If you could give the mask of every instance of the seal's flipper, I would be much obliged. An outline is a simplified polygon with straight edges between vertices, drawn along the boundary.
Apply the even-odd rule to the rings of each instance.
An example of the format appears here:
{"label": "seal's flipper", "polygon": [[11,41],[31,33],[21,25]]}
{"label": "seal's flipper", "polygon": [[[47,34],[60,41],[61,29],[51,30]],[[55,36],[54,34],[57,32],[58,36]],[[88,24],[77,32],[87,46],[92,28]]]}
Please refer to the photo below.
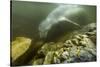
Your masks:
{"label": "seal's flipper", "polygon": [[75,25],[76,27],[77,25],[80,29],[81,26],[77,23],[73,21],[72,21],[69,19],[65,17],[61,17],[59,20],[59,22],[68,22]]}

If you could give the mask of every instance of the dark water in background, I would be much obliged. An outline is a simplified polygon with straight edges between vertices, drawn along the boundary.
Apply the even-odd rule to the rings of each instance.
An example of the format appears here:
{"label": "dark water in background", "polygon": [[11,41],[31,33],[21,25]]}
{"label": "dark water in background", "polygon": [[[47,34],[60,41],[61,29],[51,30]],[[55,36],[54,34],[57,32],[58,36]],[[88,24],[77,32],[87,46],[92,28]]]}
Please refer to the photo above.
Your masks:
{"label": "dark water in background", "polygon": [[[15,37],[20,37],[18,36],[33,38],[38,39],[39,37],[38,30],[38,26],[40,22],[44,20],[51,11],[56,8],[59,4],[49,3],[42,3],[32,2],[18,1],[12,1],[11,5],[12,4],[11,8],[12,7],[11,26],[11,38],[12,36],[11,40],[15,39]],[[96,22],[96,7],[94,6],[85,6],[83,7],[87,8],[87,13],[88,11],[91,18],[91,21],[94,22]]]}

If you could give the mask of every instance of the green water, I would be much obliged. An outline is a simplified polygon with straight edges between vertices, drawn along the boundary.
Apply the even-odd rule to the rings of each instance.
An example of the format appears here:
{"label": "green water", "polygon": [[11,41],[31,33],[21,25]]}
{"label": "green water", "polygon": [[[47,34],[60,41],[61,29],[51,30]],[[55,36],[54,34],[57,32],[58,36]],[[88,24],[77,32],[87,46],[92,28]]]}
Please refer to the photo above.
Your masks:
{"label": "green water", "polygon": [[[44,20],[45,20],[49,13],[51,13],[51,11],[52,11],[58,6],[62,4],[52,3],[47,3],[33,2],[17,1],[13,1],[9,4],[11,4],[11,33],[10,31],[11,35],[11,43],[14,39],[15,40],[16,37],[27,37],[31,39],[32,39],[31,47],[21,56],[15,61],[14,60],[13,65],[27,65],[30,60],[32,60],[33,56],[34,57],[37,52],[40,47],[41,49],[42,44],[43,46],[45,42],[43,40],[41,41],[39,36],[39,32],[38,28],[40,23]],[[89,17],[88,17],[91,21],[92,22],[96,22],[96,6],[90,5],[92,6],[88,5],[80,5],[85,8],[86,8],[86,11]],[[58,39],[59,43],[62,39],[63,42],[65,40],[72,35],[74,35],[68,31],[69,35],[68,33],[65,37],[63,34],[63,37],[59,38]],[[58,34],[57,31],[57,30],[60,32],[58,33],[62,33],[62,32],[58,30],[61,30],[63,29],[59,29],[56,27],[57,29],[55,30],[54,28],[53,34],[56,33],[54,34]],[[69,25],[69,27],[73,28],[72,27],[72,26]],[[51,32],[53,30],[49,31],[50,34]],[[57,37],[60,35],[56,35]],[[58,25],[57,25],[58,27],[60,26]],[[53,39],[52,36],[51,39]],[[83,21],[85,20],[80,20]],[[64,27],[66,26],[65,24]],[[13,49],[15,48],[10,48]],[[25,45],[27,45],[26,43]],[[62,26],[63,28],[63,25]],[[55,39],[55,36],[54,37]],[[20,44],[19,45],[20,47]]]}
{"label": "green water", "polygon": [[[39,37],[38,31],[38,27],[39,23],[43,21],[52,10],[56,8],[59,4],[51,3],[44,3],[32,2],[18,1],[12,1],[11,4],[12,4],[11,7],[11,37],[14,38],[10,40],[12,40],[16,38],[14,37],[22,36],[32,38],[38,39]],[[92,5],[90,6],[86,5],[82,7],[88,8],[87,9],[87,12],[90,16],[92,22],[96,22],[96,6],[92,6]]]}

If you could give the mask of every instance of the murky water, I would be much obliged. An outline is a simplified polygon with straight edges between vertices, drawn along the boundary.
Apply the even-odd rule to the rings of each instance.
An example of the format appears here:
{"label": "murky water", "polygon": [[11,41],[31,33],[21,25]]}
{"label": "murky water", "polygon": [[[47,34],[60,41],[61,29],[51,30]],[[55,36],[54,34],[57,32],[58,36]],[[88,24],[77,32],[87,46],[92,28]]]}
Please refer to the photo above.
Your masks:
{"label": "murky water", "polygon": [[[11,19],[12,29],[11,27],[12,31],[12,35],[11,35],[13,39],[10,40],[16,39],[14,38],[18,36],[23,36],[31,38],[36,38],[34,39],[38,38],[37,39],[39,38],[39,34],[38,27],[41,22],[46,19],[46,18],[51,11],[52,13],[52,9],[53,11],[58,5],[59,7],[59,4],[51,3],[44,3],[32,2],[18,1],[13,1],[12,4],[12,14]],[[87,5],[81,7],[85,7],[87,10],[87,14],[89,14],[91,19],[91,22],[96,22],[96,7],[94,6],[85,6]]]}
{"label": "murky water", "polygon": [[[79,36],[80,32],[79,30],[82,29],[82,31],[84,31],[88,32],[89,31],[87,30],[91,30],[92,27],[96,29],[95,27],[96,19],[96,6],[92,5],[77,5],[80,7],[86,9],[82,11],[81,11],[79,7],[79,12],[77,12],[78,10],[76,7],[74,10],[74,8],[70,10],[67,7],[65,12],[63,9],[61,11],[55,12],[53,14],[52,10],[53,12],[59,5],[63,5],[64,4],[50,3],[46,3],[34,2],[16,1],[12,1],[11,4],[11,39],[11,44],[16,44],[12,46],[11,50],[12,52],[11,59],[13,59],[12,64],[13,65],[25,65],[29,64],[29,63],[34,57],[37,53],[38,49],[40,48],[44,50],[44,52],[48,52],[49,48],[53,50],[61,48],[62,50],[62,45],[64,45],[63,41],[64,43],[67,40],[71,42],[72,41],[67,39],[71,36],[73,36],[73,32],[72,34],[71,32],[78,30],[78,34],[76,35]],[[90,37],[94,40],[92,41],[96,42],[96,33],[95,35],[93,34],[94,37]],[[93,50],[95,55],[96,55],[95,52],[96,53],[94,45],[95,44],[97,44],[95,42],[94,44],[92,44]],[[87,55],[82,48],[83,52],[82,57],[83,56],[87,57],[88,52]],[[90,53],[89,55],[90,60],[94,61],[96,60],[94,60],[96,56],[92,59],[90,58],[92,57]],[[66,16],[68,17],[67,20],[68,21],[64,20],[66,17]],[[40,62],[44,60],[43,59],[46,57],[42,57],[42,60]],[[70,5],[73,6],[77,6],[74,4]],[[60,20],[59,17],[58,19],[59,15],[61,15]],[[95,30],[92,33],[96,32],[96,30],[92,29],[93,30]],[[89,23],[94,23],[89,25],[88,25]],[[77,46],[75,44],[73,48]],[[68,11],[69,13],[70,14],[66,14]],[[87,56],[83,55],[83,54],[85,53],[86,55]],[[86,44],[90,46],[91,46],[90,44]],[[47,46],[49,45],[52,46],[52,47]],[[85,49],[90,49],[89,47]],[[82,33],[81,36],[84,36]],[[43,47],[45,48],[41,48],[41,46]],[[79,51],[79,50],[75,48],[75,49]],[[73,55],[73,51],[72,49],[72,53]],[[75,21],[76,23],[72,22]],[[80,47],[80,44],[79,46],[76,47]],[[41,55],[40,53],[39,58]],[[88,35],[90,36],[92,34]],[[52,48],[53,46],[55,48]],[[48,55],[49,54],[45,55],[48,56]],[[47,60],[46,60],[47,62],[49,61]],[[70,4],[65,4],[68,5]],[[75,12],[76,9],[76,14]],[[84,13],[85,10],[85,15]],[[50,15],[52,16],[47,16]],[[65,17],[63,16],[66,15]],[[75,62],[77,61],[72,61]],[[78,40],[77,42],[79,42]],[[92,52],[91,50],[90,52]],[[83,57],[82,59],[84,59]],[[35,62],[34,60],[33,62]],[[85,26],[87,27],[84,27]],[[89,32],[90,33],[92,32]],[[48,43],[49,42],[51,43]],[[52,55],[52,52],[51,53]]]}

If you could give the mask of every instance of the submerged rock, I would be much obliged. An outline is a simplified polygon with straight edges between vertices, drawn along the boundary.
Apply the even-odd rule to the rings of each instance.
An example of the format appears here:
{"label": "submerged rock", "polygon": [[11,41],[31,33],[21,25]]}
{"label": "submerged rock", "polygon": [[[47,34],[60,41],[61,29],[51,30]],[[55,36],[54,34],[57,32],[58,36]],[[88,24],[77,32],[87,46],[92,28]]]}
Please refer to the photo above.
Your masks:
{"label": "submerged rock", "polygon": [[46,54],[50,51],[56,51],[56,50],[61,48],[62,46],[63,48],[63,43],[61,42],[53,43],[55,42],[48,42],[50,43],[45,43],[38,51],[38,55],[42,55],[46,56]]}
{"label": "submerged rock", "polygon": [[16,37],[16,40],[11,43],[11,54],[12,62],[13,62],[21,56],[28,50],[31,45],[31,41],[33,41],[29,38],[23,37]]}
{"label": "submerged rock", "polygon": [[[79,35],[82,37],[81,40],[78,40],[77,38],[77,42],[79,42],[78,45],[74,45],[76,44],[75,42],[73,47],[71,47],[70,53],[69,51],[70,54],[69,59],[66,60],[62,63],[68,63],[81,62],[87,62],[96,61],[96,48],[95,44],[97,44],[92,41],[91,40],[89,37],[90,36],[84,35]],[[79,37],[78,36],[78,38],[79,38]],[[73,41],[72,42],[73,44]]]}
{"label": "submerged rock", "polygon": [[35,65],[42,65],[44,60],[44,58],[41,58],[34,60],[30,62],[30,64]]}
{"label": "submerged rock", "polygon": [[[39,49],[35,48],[33,49],[38,49],[37,50],[36,54],[32,58],[29,63],[29,64],[34,65],[52,64],[68,63],[83,62],[87,62],[96,61],[96,33],[95,29],[97,28],[90,30],[92,31],[88,30],[83,30],[87,28],[84,28],[84,29],[72,32],[71,35],[70,33],[65,35],[66,36],[61,37],[65,39],[61,39],[60,41],[60,39],[56,42],[39,42],[36,44],[38,47],[38,44],[43,44]],[[12,51],[11,49],[12,53],[12,60],[13,62],[17,60],[16,59],[20,57],[20,56],[25,58],[22,59],[20,60],[19,59],[18,63],[21,62],[20,63],[24,61],[26,58],[25,56],[27,53],[26,51],[28,50],[31,44],[31,39],[24,37],[17,37],[15,41],[13,41],[11,45],[12,45]],[[27,55],[27,59],[28,58],[33,54],[28,54],[30,55]],[[70,34],[70,38],[67,38],[68,34],[69,36]],[[30,49],[31,53],[33,52]],[[93,27],[88,28],[90,29]],[[33,47],[31,48],[32,50],[33,48]],[[25,55],[23,55],[24,53]]]}
{"label": "submerged rock", "polygon": [[[93,42],[90,37],[93,36],[97,35],[95,33],[93,34],[91,34],[91,36],[86,34],[86,32],[82,33],[78,33],[73,35],[72,36],[71,38],[66,40],[63,42],[55,42],[57,43],[53,42],[50,42],[43,45],[39,51],[43,50],[42,51],[44,54],[45,61],[42,62],[45,62],[45,64],[53,64],[68,63],[83,62],[97,61],[96,60],[96,43]],[[93,31],[91,31],[91,33],[95,32]]]}
{"label": "submerged rock", "polygon": [[48,52],[46,56],[43,64],[52,64],[53,59],[54,55],[54,53],[55,52],[51,51],[49,52]]}

